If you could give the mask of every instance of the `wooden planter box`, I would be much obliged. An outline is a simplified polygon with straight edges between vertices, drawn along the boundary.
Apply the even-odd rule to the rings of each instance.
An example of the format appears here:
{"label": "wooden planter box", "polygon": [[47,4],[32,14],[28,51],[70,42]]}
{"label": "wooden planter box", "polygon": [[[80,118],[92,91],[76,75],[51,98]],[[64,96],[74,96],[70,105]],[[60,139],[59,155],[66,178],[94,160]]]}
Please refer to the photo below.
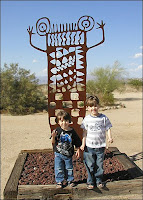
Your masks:
{"label": "wooden planter box", "polygon": [[55,185],[18,185],[19,180],[22,172],[23,170],[24,164],[27,157],[28,153],[43,152],[52,152],[52,149],[32,150],[22,150],[18,156],[10,176],[5,187],[4,192],[4,199],[7,200],[19,199],[20,200],[28,200],[33,199],[37,200],[64,199],[83,199],[90,198],[96,196],[113,195],[124,194],[141,194],[142,192],[142,181],[143,173],[141,169],[133,162],[128,158],[126,154],[122,153],[115,147],[110,147],[109,149],[118,160],[123,164],[124,168],[131,176],[131,180],[122,180],[111,182],[109,182],[105,188],[100,190],[97,188],[91,191],[88,190],[85,183],[78,184],[76,187],[72,188],[67,187],[62,189],[56,189]]}

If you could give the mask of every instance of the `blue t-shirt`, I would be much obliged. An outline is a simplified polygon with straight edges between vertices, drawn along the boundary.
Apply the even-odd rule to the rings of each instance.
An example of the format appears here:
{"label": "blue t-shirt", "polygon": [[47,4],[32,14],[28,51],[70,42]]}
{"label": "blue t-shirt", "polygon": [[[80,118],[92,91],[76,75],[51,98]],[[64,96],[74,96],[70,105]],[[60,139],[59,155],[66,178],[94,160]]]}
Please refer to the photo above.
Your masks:
{"label": "blue t-shirt", "polygon": [[73,128],[70,130],[66,131],[64,130],[60,127],[56,128],[57,134],[55,138],[55,143],[53,149],[54,147],[54,152],[56,152],[60,153],[69,157],[73,155],[74,153],[74,144],[76,147],[80,147],[82,143],[79,137]]}

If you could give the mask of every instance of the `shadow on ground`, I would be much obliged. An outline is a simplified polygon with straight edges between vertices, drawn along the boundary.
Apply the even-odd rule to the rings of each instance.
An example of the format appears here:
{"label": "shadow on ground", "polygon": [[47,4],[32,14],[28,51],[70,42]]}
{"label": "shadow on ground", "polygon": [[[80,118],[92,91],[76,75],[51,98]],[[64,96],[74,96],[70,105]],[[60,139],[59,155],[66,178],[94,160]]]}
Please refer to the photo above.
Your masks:
{"label": "shadow on ground", "polygon": [[130,156],[129,155],[130,160],[134,162],[135,161],[143,159],[143,152],[141,152],[134,155]]}
{"label": "shadow on ground", "polygon": [[142,100],[142,98],[115,98],[116,100],[123,101],[133,101]]}

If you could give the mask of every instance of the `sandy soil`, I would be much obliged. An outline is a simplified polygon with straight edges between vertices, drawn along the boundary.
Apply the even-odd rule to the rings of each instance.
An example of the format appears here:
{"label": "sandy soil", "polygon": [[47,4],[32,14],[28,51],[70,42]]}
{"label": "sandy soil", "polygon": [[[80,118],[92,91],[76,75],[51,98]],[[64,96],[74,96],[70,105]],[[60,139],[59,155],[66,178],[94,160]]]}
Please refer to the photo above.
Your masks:
{"label": "sandy soil", "polygon": [[[19,116],[1,115],[1,193],[2,194],[7,181],[9,177],[16,160],[21,150],[52,148],[50,138],[49,140],[50,134],[50,130],[48,122],[48,113],[40,113],[38,114],[23,116]],[[142,160],[143,156],[142,149],[142,92],[128,92],[121,94],[115,92],[115,97],[119,99],[124,105],[125,103],[126,108],[115,109],[103,111],[101,112],[108,116],[111,121],[113,125],[112,131],[114,142],[111,146],[116,146],[122,153],[126,153],[142,170]],[[136,196],[135,199],[143,199]],[[1,199],[3,198],[1,195]]]}

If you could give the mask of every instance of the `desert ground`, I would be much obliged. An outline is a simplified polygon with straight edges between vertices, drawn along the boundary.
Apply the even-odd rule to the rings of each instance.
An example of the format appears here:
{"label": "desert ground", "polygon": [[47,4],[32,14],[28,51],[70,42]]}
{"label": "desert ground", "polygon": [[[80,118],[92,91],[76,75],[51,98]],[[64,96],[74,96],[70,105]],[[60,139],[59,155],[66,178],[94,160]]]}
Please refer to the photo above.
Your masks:
{"label": "desert ground", "polygon": [[[50,128],[48,122],[48,113],[43,112],[31,115],[23,116],[14,116],[3,114],[1,116],[1,199],[3,199],[2,195],[3,191],[11,172],[17,158],[21,150],[42,149],[52,148],[50,137]],[[101,112],[107,115],[111,121],[113,126],[112,131],[114,142],[109,146],[114,146],[118,148],[122,153],[126,153],[129,158],[134,161],[136,165],[142,169],[142,160],[143,156],[142,143],[142,92],[134,91],[126,91],[120,94],[121,93],[115,92],[114,94],[118,101],[125,105],[125,108],[115,109],[106,110]],[[133,195],[129,197],[118,196],[118,199],[142,199],[142,194],[140,195]],[[114,197],[110,197],[109,199],[114,199]]]}

